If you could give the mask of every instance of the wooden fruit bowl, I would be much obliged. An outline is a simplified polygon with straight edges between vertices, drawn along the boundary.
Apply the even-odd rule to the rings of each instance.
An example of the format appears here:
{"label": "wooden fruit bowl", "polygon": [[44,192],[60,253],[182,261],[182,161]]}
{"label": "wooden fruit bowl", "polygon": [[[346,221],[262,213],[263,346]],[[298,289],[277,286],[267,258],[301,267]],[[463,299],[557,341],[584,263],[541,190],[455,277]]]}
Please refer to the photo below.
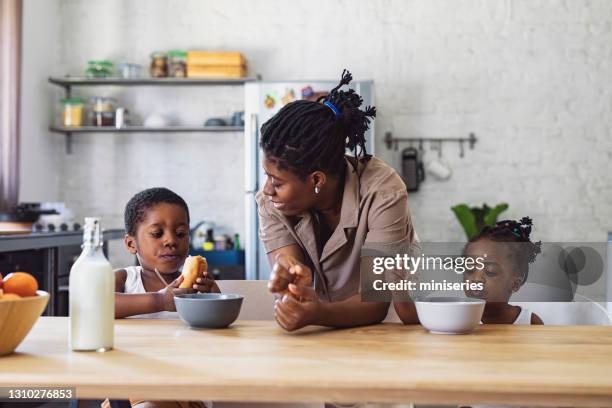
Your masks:
{"label": "wooden fruit bowl", "polygon": [[45,309],[49,300],[49,293],[38,290],[37,296],[23,297],[18,299],[4,300],[0,300],[0,356],[6,355],[12,353],[27,335],[39,317]]}

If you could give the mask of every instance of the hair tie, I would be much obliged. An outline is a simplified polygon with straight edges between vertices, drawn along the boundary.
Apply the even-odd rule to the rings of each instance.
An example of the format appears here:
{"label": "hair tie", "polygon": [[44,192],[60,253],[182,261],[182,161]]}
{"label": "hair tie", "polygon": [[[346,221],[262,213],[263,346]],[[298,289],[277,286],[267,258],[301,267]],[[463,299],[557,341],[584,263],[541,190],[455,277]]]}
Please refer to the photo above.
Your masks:
{"label": "hair tie", "polygon": [[341,111],[334,105],[330,102],[326,100],[323,103],[323,104],[331,109],[334,113],[337,119],[338,118],[342,116],[342,115]]}

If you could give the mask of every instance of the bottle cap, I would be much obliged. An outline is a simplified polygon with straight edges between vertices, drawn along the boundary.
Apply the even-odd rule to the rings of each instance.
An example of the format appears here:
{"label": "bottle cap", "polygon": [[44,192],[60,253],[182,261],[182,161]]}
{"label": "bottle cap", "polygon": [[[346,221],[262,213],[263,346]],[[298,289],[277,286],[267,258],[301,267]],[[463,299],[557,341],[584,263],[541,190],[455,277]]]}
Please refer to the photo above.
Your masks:
{"label": "bottle cap", "polygon": [[102,236],[100,226],[100,219],[97,217],[86,217],[84,221],[84,228],[83,245],[99,246],[102,242]]}

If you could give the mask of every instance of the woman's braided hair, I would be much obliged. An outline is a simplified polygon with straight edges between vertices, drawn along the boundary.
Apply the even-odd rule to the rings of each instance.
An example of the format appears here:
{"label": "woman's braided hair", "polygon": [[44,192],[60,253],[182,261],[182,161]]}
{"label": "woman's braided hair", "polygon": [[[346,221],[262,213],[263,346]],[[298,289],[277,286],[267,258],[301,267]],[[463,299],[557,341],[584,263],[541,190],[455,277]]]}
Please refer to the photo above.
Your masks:
{"label": "woman's braided hair", "polygon": [[525,282],[528,276],[529,264],[535,262],[537,256],[541,251],[541,241],[535,242],[531,241],[530,236],[533,224],[531,217],[523,217],[520,221],[508,220],[499,221],[493,226],[485,226],[478,235],[471,239],[470,242],[475,242],[481,239],[488,239],[497,242],[502,242],[519,243],[519,245],[512,245],[510,246],[514,253],[519,272],[523,278],[521,285]]}
{"label": "woman's braided hair", "polygon": [[[316,101],[298,100],[285,105],[279,112],[262,126],[260,145],[269,159],[275,162],[281,168],[291,170],[303,179],[309,174],[318,170],[334,175],[340,175],[344,165],[343,157],[347,148],[351,150],[357,158],[366,162],[371,156],[367,154],[365,143],[365,133],[369,128],[371,120],[376,114],[375,107],[367,107],[363,110],[359,109],[363,102],[363,98],[352,89],[340,90],[341,87],[350,83],[352,79],[351,73],[344,69],[340,83],[325,96]],[[337,109],[337,113],[324,103],[331,104]]]}

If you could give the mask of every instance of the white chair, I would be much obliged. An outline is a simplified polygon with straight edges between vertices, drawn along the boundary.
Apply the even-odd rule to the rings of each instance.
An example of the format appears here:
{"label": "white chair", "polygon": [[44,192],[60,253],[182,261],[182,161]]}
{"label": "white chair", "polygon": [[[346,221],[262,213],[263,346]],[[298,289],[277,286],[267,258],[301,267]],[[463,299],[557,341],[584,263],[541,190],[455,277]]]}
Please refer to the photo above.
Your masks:
{"label": "white chair", "polygon": [[[528,308],[539,316],[543,320],[544,324],[557,325],[611,325],[611,317],[603,306],[579,294],[574,295],[571,286],[565,287],[562,285],[545,285],[528,282],[509,299],[511,304]],[[539,301],[532,301],[535,299]]]}
{"label": "white chair", "polygon": [[545,325],[612,325],[612,320],[606,309],[601,305],[583,296],[576,294],[574,302],[510,302],[511,304],[527,308],[538,315],[542,320]]}
{"label": "white chair", "polygon": [[238,319],[243,320],[274,320],[274,298],[267,288],[268,280],[218,280],[217,283],[222,293],[234,293],[244,296],[242,307]]}
{"label": "white chair", "polygon": [[568,280],[566,288],[561,285],[546,285],[528,282],[523,285],[520,289],[511,296],[510,302],[525,302],[532,301],[535,299],[540,302],[571,302],[574,294]]}

